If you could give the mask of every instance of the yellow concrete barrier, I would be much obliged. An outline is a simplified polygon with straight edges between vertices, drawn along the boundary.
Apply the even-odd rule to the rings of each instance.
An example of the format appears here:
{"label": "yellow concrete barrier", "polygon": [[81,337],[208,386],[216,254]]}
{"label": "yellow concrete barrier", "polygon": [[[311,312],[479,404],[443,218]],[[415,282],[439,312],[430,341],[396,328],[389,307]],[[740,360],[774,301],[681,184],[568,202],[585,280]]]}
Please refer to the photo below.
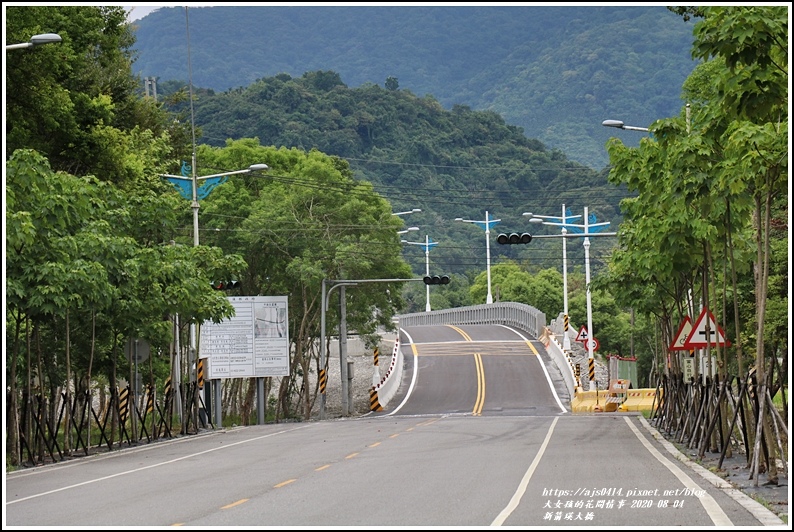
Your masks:
{"label": "yellow concrete barrier", "polygon": [[571,402],[571,411],[574,413],[614,412],[618,409],[618,404],[613,402],[608,402],[609,395],[608,391],[604,390],[583,391],[581,388],[577,388],[574,398]]}
{"label": "yellow concrete barrier", "polygon": [[[628,391],[626,395],[626,400],[620,406],[618,410],[621,411],[638,411],[651,412],[651,411],[660,398],[656,398],[656,389],[647,389],[633,389]],[[662,391],[660,388],[660,396]]]}
{"label": "yellow concrete barrier", "polygon": [[574,396],[571,402],[571,412],[576,413],[619,412],[639,411],[650,412],[659,400],[656,395],[656,389],[630,389],[625,392],[625,400],[621,403],[615,402],[615,395],[606,390],[590,391],[584,391],[581,387],[576,389]]}

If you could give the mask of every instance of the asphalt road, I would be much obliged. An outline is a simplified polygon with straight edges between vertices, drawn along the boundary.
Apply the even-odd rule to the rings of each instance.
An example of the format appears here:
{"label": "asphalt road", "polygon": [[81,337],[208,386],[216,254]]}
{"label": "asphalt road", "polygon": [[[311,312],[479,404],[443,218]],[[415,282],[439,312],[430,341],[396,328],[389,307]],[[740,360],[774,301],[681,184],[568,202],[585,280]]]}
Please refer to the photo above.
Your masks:
{"label": "asphalt road", "polygon": [[566,410],[554,369],[544,365],[543,346],[503,327],[445,327],[408,328],[402,348],[407,363],[394,408],[385,413],[354,418],[245,427],[211,432],[6,474],[4,527],[162,527],[175,525],[214,528],[225,526],[270,527],[463,527],[500,526],[645,528],[650,527],[787,527],[768,510],[735,490],[715,486],[712,481],[678,462],[640,416],[628,414],[573,415]]}

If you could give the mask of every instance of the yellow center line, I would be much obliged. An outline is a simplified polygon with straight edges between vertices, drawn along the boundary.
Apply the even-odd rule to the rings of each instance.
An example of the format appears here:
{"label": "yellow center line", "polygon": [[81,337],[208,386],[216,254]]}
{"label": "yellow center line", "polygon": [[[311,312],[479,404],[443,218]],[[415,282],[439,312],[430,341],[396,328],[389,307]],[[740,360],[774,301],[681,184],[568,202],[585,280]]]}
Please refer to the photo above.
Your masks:
{"label": "yellow center line", "polygon": [[249,499],[245,498],[247,499],[242,499],[233,503],[227,505],[220,508],[223,510],[231,508],[243,503],[247,502]]}
{"label": "yellow center line", "polygon": [[485,394],[485,384],[484,371],[481,353],[475,353],[474,355],[477,374],[477,397],[473,411],[473,415],[479,416],[482,412]]}
{"label": "yellow center line", "polygon": [[[244,503],[250,500],[250,499],[245,498],[220,508],[223,510],[228,509]],[[440,421],[443,418],[435,418],[417,424],[417,426],[426,426]],[[297,481],[297,479],[290,479],[275,485],[274,488],[280,488]],[[315,472],[322,471],[331,467],[332,464],[326,464],[319,467],[315,468]],[[345,456],[345,459],[351,459],[359,455],[359,452],[355,452]],[[367,446],[369,448],[374,448],[380,446],[382,442],[376,442]],[[388,437],[391,438],[395,438],[401,434],[399,433],[394,433]],[[175,523],[170,526],[183,526],[185,523]],[[407,432],[412,431],[416,427],[410,427],[404,430]]]}
{"label": "yellow center line", "polygon": [[532,341],[527,340],[526,342],[532,351],[534,355],[539,355],[538,351],[537,350],[531,342]]}
{"label": "yellow center line", "polygon": [[[477,381],[477,394],[472,414],[480,417],[484,405],[485,391],[485,384],[484,369],[481,353],[475,353],[474,355]],[[452,328],[461,334],[467,342],[473,342],[472,338],[463,330],[453,325],[446,325],[451,328]]]}

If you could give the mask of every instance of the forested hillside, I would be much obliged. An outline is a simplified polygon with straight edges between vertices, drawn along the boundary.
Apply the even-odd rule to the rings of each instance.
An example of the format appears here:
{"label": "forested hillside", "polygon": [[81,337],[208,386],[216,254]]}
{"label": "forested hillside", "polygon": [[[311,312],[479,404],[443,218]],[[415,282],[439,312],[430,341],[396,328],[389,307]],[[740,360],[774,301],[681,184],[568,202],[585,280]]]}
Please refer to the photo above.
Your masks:
{"label": "forested hillside", "polygon": [[[405,89],[387,89],[370,83],[358,88],[349,88],[336,72],[310,72],[297,79],[284,74],[256,81],[249,86],[220,93],[204,90],[195,90],[194,113],[204,143],[223,147],[229,139],[258,138],[263,145],[314,150],[347,159],[358,180],[370,182],[398,213],[418,208],[423,212],[403,216],[406,227],[419,226],[419,231],[404,235],[410,241],[430,239],[439,243],[433,250],[434,269],[443,273],[481,272],[486,265],[484,230],[471,223],[462,223],[455,218],[475,220],[500,219],[491,232],[530,232],[549,233],[551,229],[531,224],[523,212],[560,216],[563,203],[576,215],[582,215],[585,206],[598,221],[608,221],[616,227],[620,220],[619,200],[627,196],[625,188],[608,184],[605,174],[568,159],[561,151],[549,149],[536,139],[530,139],[493,111],[476,111],[460,105],[446,111],[432,96],[419,97]],[[490,238],[493,264],[509,259],[521,261],[530,269],[561,268],[559,240],[537,240],[525,246],[494,246],[496,234]],[[187,120],[190,111],[180,83],[164,83],[159,96],[168,108]],[[425,258],[421,248],[406,246],[405,254],[416,273],[425,273]],[[571,246],[571,257],[581,267],[583,255],[582,245]],[[609,251],[609,241],[592,246],[595,258]],[[217,170],[197,168],[200,174]]]}
{"label": "forested hillside", "polygon": [[524,134],[566,154],[570,159],[600,170],[608,161],[604,145],[610,136],[620,136],[628,145],[637,145],[638,134],[601,127],[603,119],[623,119],[626,123],[645,127],[657,119],[679,115],[682,105],[680,87],[695,65],[691,58],[692,24],[661,6],[299,6],[244,6],[189,8],[165,7],[135,22],[137,60],[132,69],[143,77],[154,77],[161,81],[188,81],[188,27],[193,85],[217,91],[246,87],[257,80],[285,73],[297,78],[310,71],[336,71],[350,88],[373,84],[384,86],[388,79],[420,97],[433,96],[445,110],[458,105],[497,112],[509,124],[523,129]]}

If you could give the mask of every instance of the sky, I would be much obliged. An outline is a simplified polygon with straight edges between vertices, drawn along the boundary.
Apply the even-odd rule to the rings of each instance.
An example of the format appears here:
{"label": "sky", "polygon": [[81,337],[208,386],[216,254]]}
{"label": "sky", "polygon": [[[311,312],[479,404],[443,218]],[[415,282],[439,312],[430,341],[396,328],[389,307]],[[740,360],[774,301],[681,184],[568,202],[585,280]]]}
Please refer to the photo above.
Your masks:
{"label": "sky", "polygon": [[147,3],[138,3],[138,4],[127,6],[123,6],[128,13],[128,19],[130,23],[141,18],[147,15],[153,11],[164,6],[158,5],[154,5]]}

